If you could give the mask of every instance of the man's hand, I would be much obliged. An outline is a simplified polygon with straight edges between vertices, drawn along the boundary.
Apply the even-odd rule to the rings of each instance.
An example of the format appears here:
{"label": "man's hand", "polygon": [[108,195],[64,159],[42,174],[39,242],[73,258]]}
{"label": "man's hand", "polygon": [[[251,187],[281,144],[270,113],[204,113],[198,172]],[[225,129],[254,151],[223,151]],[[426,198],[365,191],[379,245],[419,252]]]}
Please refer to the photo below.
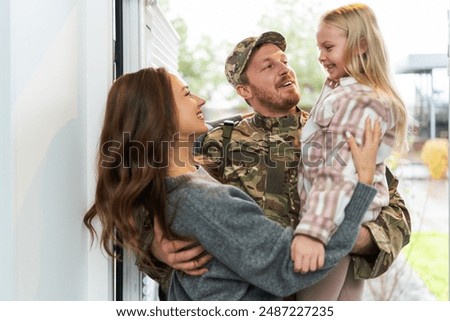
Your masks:
{"label": "man's hand", "polygon": [[366,227],[362,226],[359,232],[358,236],[351,252],[352,254],[361,255],[369,255],[376,254],[378,250],[378,249],[375,244],[370,235],[369,229]]}
{"label": "man's hand", "polygon": [[302,274],[322,268],[324,264],[325,255],[325,251],[324,244],[318,240],[309,236],[298,234],[300,235],[296,235],[292,242],[291,247],[291,258],[294,263],[294,271],[302,273]]}
{"label": "man's hand", "polygon": [[203,266],[212,259],[212,256],[203,249],[201,245],[197,245],[195,240],[190,241],[174,240],[170,240],[164,237],[158,220],[155,217],[154,224],[154,237],[151,248],[153,254],[157,259],[173,268],[174,269],[182,271],[189,275],[196,276],[202,275],[208,271]]}

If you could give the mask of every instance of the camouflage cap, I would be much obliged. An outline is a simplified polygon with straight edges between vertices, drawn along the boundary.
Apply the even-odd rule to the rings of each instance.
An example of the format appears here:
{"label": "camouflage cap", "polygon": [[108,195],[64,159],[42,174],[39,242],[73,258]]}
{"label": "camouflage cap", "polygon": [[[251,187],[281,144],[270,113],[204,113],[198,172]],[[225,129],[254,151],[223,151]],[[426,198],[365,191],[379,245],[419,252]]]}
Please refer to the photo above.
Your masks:
{"label": "camouflage cap", "polygon": [[278,33],[273,31],[269,31],[262,34],[258,37],[250,37],[243,40],[236,45],[226,60],[225,67],[225,72],[228,82],[234,87],[241,83],[240,79],[242,72],[243,72],[248,61],[251,56],[253,49],[259,45],[267,43],[272,43],[279,47],[284,52],[286,48],[286,43],[285,39],[282,35]]}

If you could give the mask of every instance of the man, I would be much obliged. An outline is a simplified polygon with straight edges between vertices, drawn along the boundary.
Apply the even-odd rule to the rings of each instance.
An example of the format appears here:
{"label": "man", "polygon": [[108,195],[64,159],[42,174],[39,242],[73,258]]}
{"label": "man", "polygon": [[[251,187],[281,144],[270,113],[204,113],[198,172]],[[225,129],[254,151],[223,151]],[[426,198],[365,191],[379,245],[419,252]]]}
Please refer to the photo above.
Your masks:
{"label": "man", "polygon": [[[203,141],[200,151],[202,162],[213,176],[224,183],[233,185],[245,191],[260,205],[266,216],[286,226],[291,225],[294,229],[298,222],[300,206],[297,190],[297,182],[298,166],[301,155],[301,148],[299,141],[302,127],[305,123],[308,115],[297,107],[301,97],[295,72],[289,67],[285,51],[287,43],[281,34],[274,32],[267,32],[257,37],[246,38],[236,45],[226,61],[225,70],[227,79],[237,92],[255,111],[253,116],[239,121],[234,124],[225,124],[209,132]],[[390,205],[384,208],[375,221],[364,224],[352,252],[355,279],[376,278],[388,269],[403,247],[409,242],[410,232],[410,220],[408,211],[396,189],[398,181],[388,173],[390,185]],[[206,258],[201,261],[191,261],[188,253],[177,252],[183,246],[165,243],[163,253],[158,255],[167,263],[175,268],[181,269],[185,268],[188,273],[203,273],[205,269],[195,270],[201,267]],[[160,248],[162,244],[154,245],[154,249]]]}

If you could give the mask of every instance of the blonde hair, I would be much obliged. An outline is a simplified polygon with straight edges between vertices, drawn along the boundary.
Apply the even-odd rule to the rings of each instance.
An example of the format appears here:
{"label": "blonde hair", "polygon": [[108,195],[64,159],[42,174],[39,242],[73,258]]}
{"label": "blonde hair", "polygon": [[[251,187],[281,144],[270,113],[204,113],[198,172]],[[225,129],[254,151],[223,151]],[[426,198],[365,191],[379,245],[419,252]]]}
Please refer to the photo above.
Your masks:
{"label": "blonde hair", "polygon": [[405,152],[408,150],[407,139],[407,112],[403,101],[392,83],[389,67],[389,63],[383,38],[379,29],[375,15],[371,8],[364,4],[355,3],[337,8],[325,13],[321,18],[321,23],[325,23],[338,28],[344,31],[347,37],[347,46],[344,60],[346,72],[360,83],[367,85],[375,89],[378,93],[392,102],[393,111],[395,116],[396,128],[396,135],[394,149],[400,152]]}

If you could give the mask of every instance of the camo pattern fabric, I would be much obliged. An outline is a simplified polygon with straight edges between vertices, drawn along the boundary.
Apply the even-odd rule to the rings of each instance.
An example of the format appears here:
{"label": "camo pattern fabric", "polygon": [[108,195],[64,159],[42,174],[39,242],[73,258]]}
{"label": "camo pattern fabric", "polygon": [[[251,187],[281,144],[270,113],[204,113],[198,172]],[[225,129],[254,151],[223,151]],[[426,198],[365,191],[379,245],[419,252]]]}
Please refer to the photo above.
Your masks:
{"label": "camo pattern fabric", "polygon": [[[223,127],[218,127],[207,134],[196,157],[211,175],[223,183],[238,187],[252,197],[260,206],[267,217],[285,226],[296,227],[299,221],[300,207],[297,185],[298,166],[301,151],[299,140],[301,129],[307,120],[308,114],[299,110],[297,114],[276,118],[267,118],[255,112],[254,117],[247,118],[235,124],[229,144],[223,176],[220,175],[222,160],[223,139],[222,137]],[[376,277],[384,273],[390,266],[401,250],[409,241],[411,229],[409,213],[397,189],[398,180],[394,179],[390,186],[390,205],[384,208],[376,220],[363,224],[369,228],[373,239],[380,251],[377,257],[370,257],[354,256],[355,278],[367,279]]]}
{"label": "camo pattern fabric", "polygon": [[258,37],[249,37],[243,40],[236,45],[226,60],[225,67],[225,72],[228,82],[234,87],[241,83],[240,78],[252,53],[253,49],[261,44],[270,43],[274,44],[279,47],[284,52],[286,48],[286,42],[284,37],[280,34],[273,31],[263,33],[263,34]]}
{"label": "camo pattern fabric", "polygon": [[233,185],[241,189],[251,196],[260,206],[267,217],[286,226],[296,227],[298,220],[300,204],[297,188],[298,165],[300,157],[299,132],[307,117],[307,113],[299,110],[297,114],[276,118],[268,118],[256,113],[252,117],[243,120],[234,126],[229,146],[223,176],[219,177],[220,165],[222,161],[222,127],[209,132],[202,145],[202,152],[210,162],[207,166],[210,173],[223,183]]}
{"label": "camo pattern fabric", "polygon": [[369,222],[362,224],[368,228],[371,234],[372,238],[376,243],[380,251],[379,255],[370,261],[370,258],[359,256],[352,256],[354,267],[354,276],[358,279],[369,279],[378,277],[387,271],[404,246],[408,244],[410,240],[411,230],[411,224],[409,212],[405,205],[404,201],[398,192],[397,188],[399,183],[397,178],[394,176],[389,184],[389,189],[390,199],[389,206],[383,207],[381,212],[375,221]]}

